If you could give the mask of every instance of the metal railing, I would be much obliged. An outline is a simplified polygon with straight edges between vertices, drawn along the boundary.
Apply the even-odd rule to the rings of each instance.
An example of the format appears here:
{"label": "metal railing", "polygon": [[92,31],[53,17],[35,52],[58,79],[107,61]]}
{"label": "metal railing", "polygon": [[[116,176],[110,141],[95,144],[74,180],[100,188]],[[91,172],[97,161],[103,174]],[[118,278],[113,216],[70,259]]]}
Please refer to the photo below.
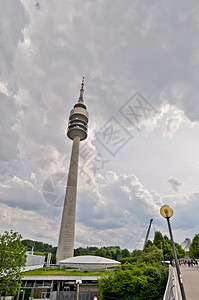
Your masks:
{"label": "metal railing", "polygon": [[178,300],[178,296],[176,280],[174,269],[170,264],[169,267],[169,274],[166,288],[165,293],[163,299],[164,300]]}
{"label": "metal railing", "polygon": [[[60,292],[51,292],[50,296],[50,300],[76,300],[77,298],[77,292],[75,291],[67,291],[63,292],[64,291]],[[80,292],[78,296],[79,298],[77,299],[82,300],[93,300],[93,299],[96,295],[98,298],[99,294],[98,292],[94,292],[88,291],[86,292]]]}

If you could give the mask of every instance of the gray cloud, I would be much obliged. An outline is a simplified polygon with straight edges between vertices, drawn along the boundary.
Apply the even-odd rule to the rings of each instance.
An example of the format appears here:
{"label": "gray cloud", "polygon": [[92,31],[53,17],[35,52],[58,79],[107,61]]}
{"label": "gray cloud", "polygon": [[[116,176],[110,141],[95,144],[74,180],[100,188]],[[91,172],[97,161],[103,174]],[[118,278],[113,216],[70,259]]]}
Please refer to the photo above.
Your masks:
{"label": "gray cloud", "polygon": [[180,188],[182,185],[182,183],[173,178],[169,178],[167,181],[171,186],[172,189],[176,192],[178,192]]}

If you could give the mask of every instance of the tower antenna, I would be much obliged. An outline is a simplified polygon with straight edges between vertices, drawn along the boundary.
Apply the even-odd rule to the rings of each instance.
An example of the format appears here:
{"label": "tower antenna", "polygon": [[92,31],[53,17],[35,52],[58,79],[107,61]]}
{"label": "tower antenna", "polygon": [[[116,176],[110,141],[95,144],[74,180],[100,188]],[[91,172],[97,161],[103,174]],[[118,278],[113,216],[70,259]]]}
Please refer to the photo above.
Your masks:
{"label": "tower antenna", "polygon": [[79,101],[77,102],[83,102],[83,98],[84,88],[84,76],[83,76],[81,85],[80,94]]}

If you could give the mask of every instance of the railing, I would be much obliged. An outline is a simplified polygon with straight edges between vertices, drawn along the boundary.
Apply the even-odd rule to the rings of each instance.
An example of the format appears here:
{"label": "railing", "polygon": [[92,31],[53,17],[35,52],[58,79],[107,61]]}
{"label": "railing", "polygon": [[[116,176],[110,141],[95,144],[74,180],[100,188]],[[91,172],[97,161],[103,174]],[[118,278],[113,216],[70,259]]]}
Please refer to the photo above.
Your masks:
{"label": "railing", "polygon": [[[65,292],[52,292],[50,296],[50,299],[53,300],[76,300],[77,298],[77,292],[75,291],[67,291]],[[80,291],[78,300],[93,300],[96,295],[98,298],[98,292],[93,292],[89,291],[87,292],[81,292]]]}
{"label": "railing", "polygon": [[166,288],[163,300],[178,300],[178,295],[177,290],[176,279],[174,271],[174,269],[170,264],[169,267],[169,274]]}

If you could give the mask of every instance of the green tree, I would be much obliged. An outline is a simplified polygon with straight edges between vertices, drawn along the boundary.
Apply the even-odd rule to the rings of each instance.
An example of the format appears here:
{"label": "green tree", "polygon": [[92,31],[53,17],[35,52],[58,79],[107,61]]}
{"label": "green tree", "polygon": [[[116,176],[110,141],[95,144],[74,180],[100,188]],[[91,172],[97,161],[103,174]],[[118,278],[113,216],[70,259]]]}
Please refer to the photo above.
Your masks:
{"label": "green tree", "polygon": [[106,257],[106,251],[105,250],[101,248],[102,249],[98,249],[94,251],[93,255],[97,256]]}
{"label": "green tree", "polygon": [[[173,260],[174,258],[174,256],[171,241],[165,234],[163,238],[162,234],[159,232],[155,232],[155,236],[154,238],[153,245],[154,245],[158,248],[163,250],[163,256],[164,260]],[[178,243],[175,243],[176,252],[179,259],[185,256],[185,252],[182,248]]]}
{"label": "green tree", "polygon": [[151,246],[150,246],[146,248],[145,249],[140,257],[140,261],[142,262],[149,263],[157,262],[161,262],[163,257],[163,252],[160,248],[159,250],[155,245]]}
{"label": "green tree", "polygon": [[185,250],[181,247],[182,246],[177,243],[175,243],[175,246],[178,259],[179,258],[183,258],[185,255]]}
{"label": "green tree", "polygon": [[137,259],[140,257],[124,257],[126,258],[121,258],[120,260],[121,264],[129,263],[133,263],[139,260]]}
{"label": "green tree", "polygon": [[162,246],[163,252],[163,256],[165,261],[170,261],[174,259],[174,256],[172,246],[170,241],[166,235],[165,235],[163,239]]}
{"label": "green tree", "polygon": [[123,249],[122,252],[122,257],[124,258],[132,256],[131,255],[129,251],[127,250],[129,249]]}
{"label": "green tree", "polygon": [[144,250],[150,246],[154,245],[152,244],[154,243],[150,240],[149,239],[145,245]]}
{"label": "green tree", "polygon": [[142,250],[138,249],[137,249],[133,250],[133,251],[131,255],[132,257],[136,257],[142,255]]}
{"label": "green tree", "polygon": [[196,234],[193,239],[189,249],[190,256],[195,259],[195,258],[199,258],[199,234]]}
{"label": "green tree", "polygon": [[47,243],[40,242],[31,240],[22,240],[22,244],[27,247],[28,250],[32,250],[32,246],[34,248],[34,252],[51,252],[52,254],[56,254],[57,247],[53,247]]}
{"label": "green tree", "polygon": [[76,249],[74,249],[74,256],[81,256],[85,255],[85,251],[84,248],[80,247]]}
{"label": "green tree", "polygon": [[26,259],[26,249],[21,242],[21,235],[11,230],[9,234],[6,230],[3,235],[0,235],[0,295],[3,296],[12,295],[16,295],[21,285],[21,277],[22,277],[21,273],[25,265]]}
{"label": "green tree", "polygon": [[162,245],[163,237],[161,233],[157,231],[158,232],[155,232],[154,240],[153,243],[157,248],[161,249],[162,247]]}

